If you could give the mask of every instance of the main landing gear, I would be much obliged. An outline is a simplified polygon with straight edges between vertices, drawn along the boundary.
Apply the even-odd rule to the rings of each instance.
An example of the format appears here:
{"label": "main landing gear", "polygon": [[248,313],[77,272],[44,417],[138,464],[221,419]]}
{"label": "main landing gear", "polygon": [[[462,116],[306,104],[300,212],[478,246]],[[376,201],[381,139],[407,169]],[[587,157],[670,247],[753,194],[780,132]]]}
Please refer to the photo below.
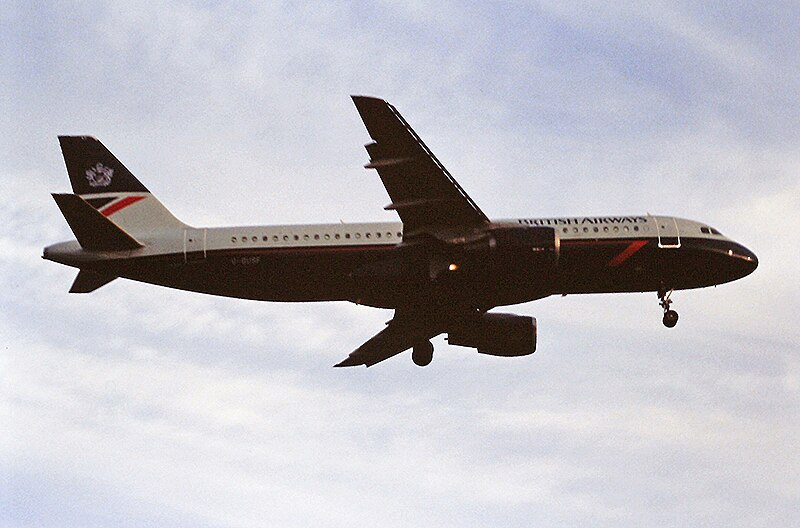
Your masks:
{"label": "main landing gear", "polygon": [[432,362],[434,346],[430,341],[424,341],[413,346],[412,353],[412,361],[418,366],[423,367],[428,365]]}
{"label": "main landing gear", "polygon": [[673,301],[670,299],[673,289],[667,290],[662,287],[658,292],[658,296],[660,300],[660,305],[664,311],[662,322],[668,328],[673,328],[677,324],[679,316],[675,310],[670,309],[670,306]]}

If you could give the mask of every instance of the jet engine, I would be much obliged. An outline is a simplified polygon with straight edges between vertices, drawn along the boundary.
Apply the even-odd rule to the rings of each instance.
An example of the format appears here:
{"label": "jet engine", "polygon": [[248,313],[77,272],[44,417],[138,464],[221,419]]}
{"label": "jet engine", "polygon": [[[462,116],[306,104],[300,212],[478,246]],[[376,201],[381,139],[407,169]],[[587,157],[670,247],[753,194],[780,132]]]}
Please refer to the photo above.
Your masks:
{"label": "jet engine", "polygon": [[448,342],[453,345],[476,348],[479,353],[496,356],[511,357],[528,355],[535,352],[537,333],[536,319],[532,317],[500,313],[484,313],[480,317],[453,328],[448,333]]}

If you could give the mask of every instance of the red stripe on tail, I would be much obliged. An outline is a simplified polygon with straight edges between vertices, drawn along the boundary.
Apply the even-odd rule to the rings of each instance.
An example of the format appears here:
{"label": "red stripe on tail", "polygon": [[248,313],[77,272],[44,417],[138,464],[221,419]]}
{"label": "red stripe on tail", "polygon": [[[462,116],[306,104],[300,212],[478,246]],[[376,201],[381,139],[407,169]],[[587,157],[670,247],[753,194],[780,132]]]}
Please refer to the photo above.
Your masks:
{"label": "red stripe on tail", "polygon": [[114,202],[100,212],[107,217],[127,207],[132,204],[137,202],[145,198],[145,196],[128,196],[118,201]]}

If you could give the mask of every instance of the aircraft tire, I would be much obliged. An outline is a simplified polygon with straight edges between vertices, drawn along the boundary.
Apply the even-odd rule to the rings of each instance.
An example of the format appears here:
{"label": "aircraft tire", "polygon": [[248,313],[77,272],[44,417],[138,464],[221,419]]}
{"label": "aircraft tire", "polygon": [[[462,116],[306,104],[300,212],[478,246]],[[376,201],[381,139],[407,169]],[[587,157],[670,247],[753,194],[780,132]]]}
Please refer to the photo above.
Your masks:
{"label": "aircraft tire", "polygon": [[412,350],[412,360],[417,366],[422,367],[429,365],[432,362],[434,346],[430,341],[425,341],[427,342],[420,343],[414,346]]}
{"label": "aircraft tire", "polygon": [[677,324],[679,316],[677,312],[673,310],[669,310],[664,313],[662,323],[668,328],[673,328]]}

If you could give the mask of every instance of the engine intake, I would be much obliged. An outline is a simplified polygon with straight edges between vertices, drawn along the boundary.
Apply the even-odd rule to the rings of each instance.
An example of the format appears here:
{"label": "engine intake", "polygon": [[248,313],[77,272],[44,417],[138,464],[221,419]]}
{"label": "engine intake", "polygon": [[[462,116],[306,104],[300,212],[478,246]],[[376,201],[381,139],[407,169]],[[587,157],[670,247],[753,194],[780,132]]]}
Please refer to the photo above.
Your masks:
{"label": "engine intake", "polygon": [[532,317],[500,313],[485,313],[481,317],[461,325],[448,332],[448,342],[453,345],[475,348],[482,354],[505,357],[512,357],[528,355],[535,352],[537,335],[536,319]]}

